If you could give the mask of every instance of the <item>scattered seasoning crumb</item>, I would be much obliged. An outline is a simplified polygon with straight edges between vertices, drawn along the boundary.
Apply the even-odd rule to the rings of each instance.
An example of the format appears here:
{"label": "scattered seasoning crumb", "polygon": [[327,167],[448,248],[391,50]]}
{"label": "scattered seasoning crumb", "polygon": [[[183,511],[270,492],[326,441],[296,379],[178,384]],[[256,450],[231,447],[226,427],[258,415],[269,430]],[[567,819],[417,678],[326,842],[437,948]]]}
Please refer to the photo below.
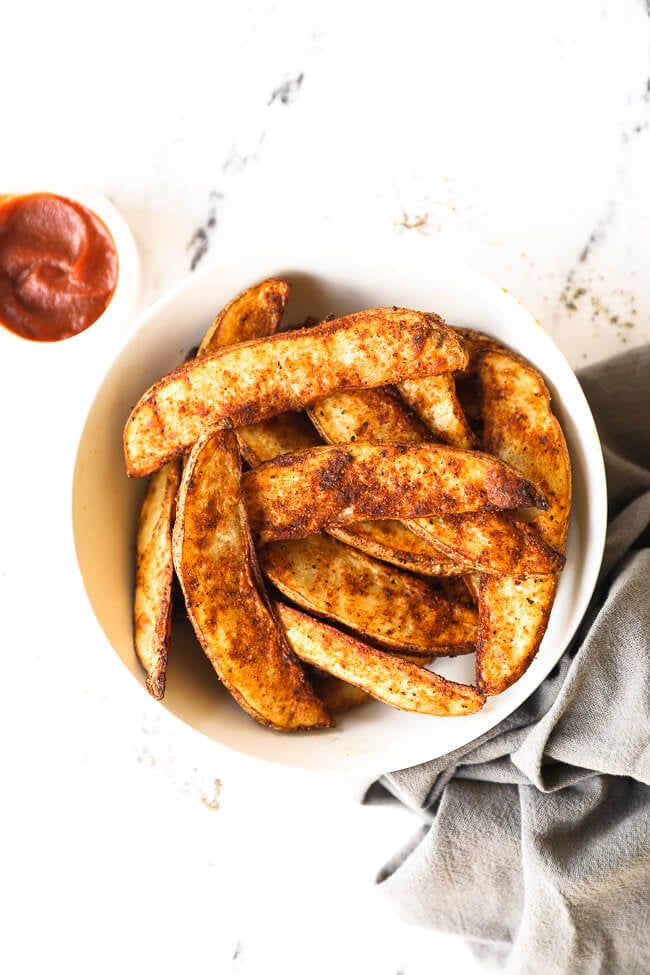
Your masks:
{"label": "scattered seasoning crumb", "polygon": [[413,229],[424,234],[429,227],[429,212],[426,211],[421,214],[415,214],[411,217],[406,211],[402,210],[402,218],[399,222],[399,226],[405,229],[409,230]]}
{"label": "scattered seasoning crumb", "polygon": [[204,794],[201,794],[200,799],[203,805],[210,810],[217,811],[220,807],[220,797],[222,789],[222,781],[218,778],[214,780],[212,793],[208,795]]}

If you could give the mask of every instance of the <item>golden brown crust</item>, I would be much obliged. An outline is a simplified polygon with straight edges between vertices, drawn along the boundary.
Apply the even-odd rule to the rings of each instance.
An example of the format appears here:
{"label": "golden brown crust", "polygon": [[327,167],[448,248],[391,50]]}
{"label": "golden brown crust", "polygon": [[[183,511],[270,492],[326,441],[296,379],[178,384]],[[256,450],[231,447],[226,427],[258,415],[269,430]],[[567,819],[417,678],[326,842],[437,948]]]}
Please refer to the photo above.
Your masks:
{"label": "golden brown crust", "polygon": [[479,589],[479,624],[476,657],[476,677],[478,687],[489,696],[501,693],[521,677],[535,657],[546,629],[557,588],[558,579],[556,575],[533,576],[523,579],[516,579],[510,576],[492,577],[481,575]]}
{"label": "golden brown crust", "polygon": [[270,278],[250,287],[238,295],[220,311],[203,337],[197,355],[204,355],[223,347],[259,338],[277,332],[290,295],[291,287],[286,280]]}
{"label": "golden brown crust", "polygon": [[238,428],[237,433],[241,454],[250,466],[254,467],[265,461],[273,459],[284,454],[298,451],[321,445],[320,438],[307,418],[303,413],[284,413],[256,424]]}
{"label": "golden brown crust", "polygon": [[535,368],[508,354],[485,349],[477,355],[477,369],[481,393],[483,424],[483,444],[485,449],[494,454],[529,478],[548,499],[548,507],[534,522],[535,528],[551,546],[561,552],[565,551],[571,501],[571,472],[568,451],[562,430],[550,407],[550,394],[542,376]]}
{"label": "golden brown crust", "polygon": [[185,598],[188,614],[203,649],[223,683],[241,706],[260,723],[279,730],[293,730],[331,726],[331,719],[309,685],[301,668],[288,646],[263,590],[241,495],[240,477],[241,467],[234,430],[227,421],[223,421],[197,441],[189,456],[180,486],[173,537],[174,564]]}
{"label": "golden brown crust", "polygon": [[151,476],[140,512],[136,542],[136,572],[134,596],[134,645],[135,651],[146,673],[146,688],[155,699],[161,700],[164,695],[171,622],[173,569],[171,532],[174,518],[176,495],[180,479],[180,461],[174,460],[161,468]]}
{"label": "golden brown crust", "polygon": [[326,672],[315,667],[305,664],[310,682],[316,693],[330,714],[339,714],[347,712],[370,701],[371,697],[363,690]]}
{"label": "golden brown crust", "polygon": [[375,389],[343,390],[319,400],[306,410],[312,422],[325,441],[336,444],[368,439],[416,442],[431,440],[431,436],[426,427],[406,405],[391,386]]}
{"label": "golden brown crust", "polygon": [[294,332],[282,333],[221,349],[181,365],[150,388],[134,408],[124,430],[126,468],[129,476],[144,476],[192,445],[208,426],[221,417],[230,417],[236,426],[248,425],[286,411],[297,410],[340,388],[379,386],[414,375],[433,374],[463,368],[468,359],[460,339],[438,316],[401,309],[370,309]]}
{"label": "golden brown crust", "polygon": [[444,599],[429,582],[382,563],[325,535],[316,535],[306,539],[273,543],[262,548],[259,554],[262,570],[281,593],[294,603],[310,612],[335,620],[383,647],[420,656],[450,655],[473,652],[476,635],[476,611],[472,608]]}
{"label": "golden brown crust", "polygon": [[468,423],[456,393],[455,378],[449,373],[436,376],[404,380],[397,387],[406,402],[426,426],[427,430],[437,439],[449,445],[469,450],[477,446],[477,440]]}
{"label": "golden brown crust", "polygon": [[[533,480],[548,497],[549,505],[528,528],[558,550],[565,552],[571,501],[571,470],[565,439],[559,423],[550,408],[550,395],[541,373],[519,357],[507,352],[484,349],[476,354],[476,365],[480,388],[484,429],[484,445]],[[508,576],[490,579],[482,575],[479,590],[479,636],[476,661],[477,684],[489,694],[500,693],[521,677],[538,652],[556,594],[558,579],[556,575],[533,575],[523,580]]]}
{"label": "golden brown crust", "polygon": [[519,474],[489,455],[430,443],[410,444],[381,441],[359,441],[353,444],[317,447],[269,461],[243,475],[244,492],[252,530],[256,538],[263,542],[285,538],[298,538],[319,532],[333,525],[376,519],[410,519],[432,514],[447,514],[473,510],[533,506],[543,507],[544,500],[537,490]]}
{"label": "golden brown crust", "polygon": [[461,575],[468,571],[467,565],[447,556],[429,541],[419,537],[403,523],[395,520],[364,521],[344,525],[330,526],[327,530],[333,537],[373,557],[396,566],[425,575],[435,577],[442,576]]}
{"label": "golden brown crust", "polygon": [[442,552],[459,563],[477,571],[500,575],[509,574],[519,578],[530,575],[548,574],[562,570],[565,558],[544,541],[534,529],[513,519],[509,514],[501,512],[478,511],[464,514],[418,519],[409,522],[409,526],[426,540],[439,547]]}
{"label": "golden brown crust", "polygon": [[403,710],[439,716],[475,714],[483,705],[486,697],[475,688],[449,681],[434,673],[398,657],[375,649],[293,608],[277,603],[276,609],[292,649],[302,659],[360,688],[380,701]]}

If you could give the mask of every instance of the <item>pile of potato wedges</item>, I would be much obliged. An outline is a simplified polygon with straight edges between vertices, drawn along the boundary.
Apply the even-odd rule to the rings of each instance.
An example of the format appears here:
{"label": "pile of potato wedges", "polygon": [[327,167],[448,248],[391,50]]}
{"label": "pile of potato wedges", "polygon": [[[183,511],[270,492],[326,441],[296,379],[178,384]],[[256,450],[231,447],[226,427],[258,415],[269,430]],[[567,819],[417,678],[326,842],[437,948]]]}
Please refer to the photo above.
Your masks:
{"label": "pile of potato wedges", "polygon": [[[404,710],[439,716],[468,715],[515,682],[532,662],[545,631],[564,563],[571,498],[571,472],[566,443],[543,378],[528,361],[485,334],[447,325],[438,315],[401,308],[377,308],[281,331],[291,286],[282,279],[267,279],[238,295],[217,315],[194,356],[154,384],[135,405],[124,429],[125,468],[131,477],[150,477],[138,524],[134,608],[134,643],[151,695],[163,698],[170,640],[173,578],[176,574],[199,643],[228,692],[256,721],[276,730],[331,728],[336,714],[374,699]],[[428,669],[439,656],[476,653],[475,685],[455,683]]]}

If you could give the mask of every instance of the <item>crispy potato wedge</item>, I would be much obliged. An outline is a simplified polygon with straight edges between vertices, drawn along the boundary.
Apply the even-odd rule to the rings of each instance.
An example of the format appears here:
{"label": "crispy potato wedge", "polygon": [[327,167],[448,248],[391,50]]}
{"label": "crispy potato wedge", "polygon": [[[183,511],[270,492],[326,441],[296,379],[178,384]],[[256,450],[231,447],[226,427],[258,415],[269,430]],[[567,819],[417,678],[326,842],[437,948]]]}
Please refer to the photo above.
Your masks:
{"label": "crispy potato wedge", "polygon": [[242,455],[249,465],[254,467],[265,461],[274,459],[282,455],[322,445],[320,438],[307,418],[304,414],[288,412],[252,425],[239,427],[237,433]]}
{"label": "crispy potato wedge", "polygon": [[223,347],[263,337],[277,332],[290,295],[291,285],[284,280],[270,278],[250,287],[236,297],[221,310],[202,339],[197,354],[204,355]]}
{"label": "crispy potato wedge", "polygon": [[[360,522],[347,526],[331,527],[330,533],[348,544],[384,561],[428,575],[450,574],[466,571],[466,567],[456,563],[411,532],[397,521],[375,521],[371,522]],[[320,437],[303,414],[288,413],[254,425],[239,428],[237,432],[242,454],[249,464],[254,467],[265,461],[289,453],[320,445]]]}
{"label": "crispy potato wedge", "polygon": [[[352,538],[348,526],[327,529],[336,537],[386,561],[430,575],[462,574],[473,568],[495,573],[512,572],[517,574],[554,571],[562,561],[561,557],[542,542],[537,535],[507,520],[504,516],[485,512],[481,516],[451,517],[447,525],[445,518],[418,519],[405,523],[378,521],[352,525]],[[333,395],[315,404],[309,411],[315,424],[330,444],[362,439],[421,441],[429,438],[392,391],[382,389],[347,392]],[[414,407],[419,408],[424,420],[445,428],[443,439],[452,441],[452,446],[471,448],[475,443],[456,397],[452,377],[444,375],[418,380],[408,380],[398,386],[400,390],[412,391]],[[425,547],[425,562],[418,558],[420,554],[410,541],[412,533],[419,535]],[[439,381],[447,385],[438,390],[432,385]],[[357,544],[365,531],[364,545]]]}
{"label": "crispy potato wedge", "polygon": [[510,576],[491,577],[481,574],[479,586],[479,625],[476,658],[477,685],[486,695],[495,695],[506,689],[522,676],[536,655],[547,625],[558,583],[558,575],[531,576],[518,580]]}
{"label": "crispy potato wedge", "polygon": [[177,492],[181,474],[180,460],[174,460],[160,468],[150,479],[140,513],[136,541],[136,570],[134,600],[134,645],[135,651],[146,673],[146,688],[155,699],[161,700],[164,695],[171,622],[173,570],[172,549],[172,530]]}
{"label": "crispy potato wedge", "polygon": [[383,647],[418,656],[454,655],[473,651],[476,637],[476,611],[472,608],[444,599],[429,582],[384,564],[325,535],[316,535],[309,538],[273,543],[262,548],[259,557],[263,571],[276,588],[291,601],[309,611],[335,620]]}
{"label": "crispy potato wedge", "polygon": [[563,432],[550,407],[550,394],[541,374],[530,365],[511,355],[486,349],[478,354],[477,369],[481,391],[484,447],[529,478],[548,499],[548,506],[533,523],[543,539],[559,551],[565,551],[571,501],[571,473],[569,456]]}
{"label": "crispy potato wedge", "polygon": [[[571,501],[571,469],[565,439],[559,423],[550,410],[550,395],[542,377],[532,366],[513,354],[485,348],[477,353],[477,371],[481,395],[485,445],[531,478],[548,495],[549,507],[532,522],[530,528],[561,552],[565,550]],[[533,575],[524,581],[508,575],[492,579],[481,576],[479,588],[479,638],[476,661],[477,684],[489,694],[497,694],[513,684],[524,673],[538,651],[556,594],[559,577],[555,575]]]}
{"label": "crispy potato wedge", "polygon": [[[337,714],[346,712],[368,702],[372,699],[368,693],[356,686],[334,676],[321,669],[305,664],[306,671],[310,682],[316,693],[330,714]],[[400,659],[409,661],[420,667],[430,664],[434,658],[428,657],[418,657],[406,654],[398,654]]]}
{"label": "crispy potato wedge", "polygon": [[475,688],[453,682],[414,664],[366,645],[322,622],[283,604],[276,603],[275,608],[294,653],[301,659],[325,670],[339,678],[353,684],[378,700],[402,710],[441,716],[473,714],[483,707],[485,696]]}
{"label": "crispy potato wedge", "polygon": [[532,485],[513,470],[487,454],[427,443],[409,444],[381,441],[359,441],[352,444],[317,447],[268,461],[245,474],[242,482],[253,535],[261,542],[306,536],[348,522],[388,518],[401,520],[425,515],[454,513],[491,508],[545,506],[544,498]]}
{"label": "crispy potato wedge", "polygon": [[[428,430],[405,405],[393,388],[386,387],[379,389],[353,390],[336,393],[316,402],[307,411],[315,426],[326,441],[333,444],[353,442],[366,439],[418,442],[431,440]],[[416,539],[407,526],[396,521],[381,520],[328,529],[335,537],[383,561],[429,575],[450,574],[462,571],[462,567],[423,539]]]}
{"label": "crispy potato wedge", "polygon": [[346,712],[370,701],[371,697],[363,690],[320,669],[306,665],[309,679],[312,686],[325,707],[330,714],[338,714]]}
{"label": "crispy potato wedge", "polygon": [[547,544],[534,529],[515,520],[506,513],[490,511],[480,511],[463,514],[412,520],[409,524],[413,531],[422,534],[423,539],[432,541],[445,554],[452,559],[463,560],[465,564],[475,570],[495,575],[510,574],[518,578],[552,573],[562,570],[565,561],[564,556]]}
{"label": "crispy potato wedge", "polygon": [[[263,337],[277,332],[290,294],[290,283],[280,279],[267,279],[251,287],[231,301],[216,317],[204,337],[197,354],[206,354],[226,346]],[[286,413],[254,425],[241,427],[236,431],[241,454],[251,466],[263,460],[270,459],[292,450],[305,449],[319,444],[320,440],[306,418],[300,414]]]}
{"label": "crispy potato wedge", "polygon": [[360,521],[345,525],[330,526],[327,530],[329,534],[351,546],[375,558],[420,574],[437,577],[442,576],[462,575],[468,571],[468,565],[448,556],[438,549],[429,541],[419,537],[401,522],[393,520],[381,520],[377,521]]}
{"label": "crispy potato wedge", "polygon": [[143,477],[192,445],[210,424],[222,417],[230,417],[236,426],[250,424],[287,411],[296,411],[339,388],[378,386],[412,376],[435,374],[465,367],[468,357],[458,336],[437,316],[405,309],[370,309],[309,328],[266,337],[224,348],[187,362],[153,385],[134,407],[123,432],[127,475]]}
{"label": "crispy potato wedge", "polygon": [[368,439],[413,442],[427,441],[432,439],[427,427],[407,407],[391,386],[378,389],[343,390],[319,400],[306,410],[313,424],[325,440],[330,443],[345,443]]}
{"label": "crispy potato wedge", "polygon": [[279,730],[331,727],[332,720],[310,686],[300,665],[291,652],[264,593],[241,494],[241,464],[234,431],[229,421],[223,421],[196,442],[189,456],[180,485],[173,536],[174,565],[184,594],[189,618],[203,649],[223,683],[238,703],[260,723]]}
{"label": "crispy potato wedge", "polygon": [[436,438],[447,444],[469,450],[477,446],[477,441],[469,425],[457,396],[454,376],[447,373],[436,376],[405,380],[398,384],[397,388],[406,402],[426,426],[428,430]]}

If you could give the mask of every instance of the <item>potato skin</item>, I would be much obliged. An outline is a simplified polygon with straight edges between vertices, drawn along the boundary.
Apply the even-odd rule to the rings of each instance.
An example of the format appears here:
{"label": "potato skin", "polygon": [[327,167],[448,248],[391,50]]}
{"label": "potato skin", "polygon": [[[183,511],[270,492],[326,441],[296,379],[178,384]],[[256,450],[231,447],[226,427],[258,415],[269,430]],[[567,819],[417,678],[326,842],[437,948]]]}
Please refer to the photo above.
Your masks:
{"label": "potato skin", "polygon": [[270,278],[248,288],[226,305],[217,315],[201,341],[197,355],[204,355],[223,347],[263,337],[277,332],[290,295],[291,287],[286,280]]}
{"label": "potato skin", "polygon": [[182,365],[152,386],[134,407],[123,432],[127,475],[144,476],[192,445],[210,423],[228,416],[236,426],[251,424],[286,411],[297,410],[340,388],[379,386],[414,375],[433,374],[463,368],[468,359],[460,338],[437,316],[404,309],[390,308],[362,311],[309,328],[265,337],[214,351]]}
{"label": "potato skin", "polygon": [[223,683],[240,705],[260,723],[278,730],[295,730],[332,726],[332,720],[310,686],[300,665],[290,650],[264,591],[249,530],[241,494],[241,464],[234,430],[228,421],[223,421],[196,442],[189,456],[180,486],[173,536],[174,565],[184,594],[188,615],[203,649]]}
{"label": "potato skin", "polygon": [[175,512],[176,494],[180,481],[181,469],[180,460],[173,460],[161,468],[151,476],[140,512],[136,541],[136,565],[133,614],[134,618],[134,649],[146,673],[146,688],[157,701],[164,697],[171,624],[173,568],[171,535]]}

